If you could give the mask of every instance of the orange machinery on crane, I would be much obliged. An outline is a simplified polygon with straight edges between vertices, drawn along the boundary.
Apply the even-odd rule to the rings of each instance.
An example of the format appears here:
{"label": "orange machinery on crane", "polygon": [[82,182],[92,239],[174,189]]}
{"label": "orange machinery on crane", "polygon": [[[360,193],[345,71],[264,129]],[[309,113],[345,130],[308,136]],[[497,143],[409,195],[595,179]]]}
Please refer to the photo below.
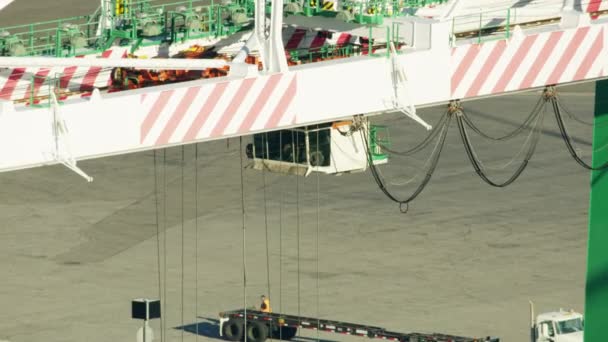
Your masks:
{"label": "orange machinery on crane", "polygon": [[[227,76],[230,69],[228,65],[220,68],[209,68],[202,70],[157,70],[115,67],[112,71],[110,87],[108,91],[113,92],[132,89],[136,89],[156,85],[180,82]],[[324,48],[308,49],[305,54],[306,58],[300,58],[297,50],[286,51],[288,66],[298,65],[304,63],[311,63],[329,60],[349,57],[350,54],[358,52],[365,52],[368,50],[367,43],[367,39],[362,46],[353,46],[349,44],[334,47],[334,49],[345,49],[336,53],[333,51],[329,51]],[[227,61],[231,61],[231,57],[225,54],[221,54],[216,51],[214,46],[208,46],[194,45],[187,49],[182,51],[171,58],[181,59],[223,59]],[[259,56],[253,55],[248,55],[245,59],[245,63],[253,65],[257,65],[259,70],[263,70],[263,66]],[[129,55],[128,58],[140,58],[135,55]],[[374,46],[371,51],[375,51],[378,46]],[[397,48],[399,49],[404,45],[400,43]]]}
{"label": "orange machinery on crane", "polygon": [[[218,68],[209,68],[202,70],[156,70],[129,68],[122,68],[118,67],[113,69],[111,75],[111,82],[109,92],[113,92],[150,86],[171,83],[218,77],[222,77],[227,75],[229,71],[229,66],[225,66]],[[198,45],[194,45],[189,48],[178,53],[173,58],[195,59],[208,58],[228,59],[227,57],[220,55],[216,52],[214,46],[207,47]],[[258,60],[250,56],[246,61],[251,64],[255,64]],[[135,55],[130,55],[129,58],[139,58]]]}

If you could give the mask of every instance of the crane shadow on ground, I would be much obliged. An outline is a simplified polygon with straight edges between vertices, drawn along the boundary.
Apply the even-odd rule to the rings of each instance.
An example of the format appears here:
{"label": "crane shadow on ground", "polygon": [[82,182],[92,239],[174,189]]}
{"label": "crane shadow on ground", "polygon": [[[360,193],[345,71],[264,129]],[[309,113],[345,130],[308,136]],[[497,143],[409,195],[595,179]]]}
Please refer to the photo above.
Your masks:
{"label": "crane shadow on ground", "polygon": [[183,330],[190,333],[197,335],[220,340],[223,340],[219,333],[219,320],[210,318],[202,317],[198,317],[199,321],[194,323],[181,326],[174,327],[174,329],[179,330]]}
{"label": "crane shadow on ground", "polygon": [[[198,322],[186,325],[174,327],[174,329],[179,330],[183,330],[192,334],[206,337],[219,340],[224,340],[219,334],[219,320],[211,318],[203,317],[197,317],[201,320]],[[289,341],[296,342],[339,342],[335,340],[319,339],[312,337],[297,336]],[[279,341],[278,339],[273,341]]]}
{"label": "crane shadow on ground", "polygon": [[312,337],[296,336],[298,337],[294,337],[291,341],[302,342],[311,342],[315,341],[322,342],[339,342],[334,340],[319,339]]}

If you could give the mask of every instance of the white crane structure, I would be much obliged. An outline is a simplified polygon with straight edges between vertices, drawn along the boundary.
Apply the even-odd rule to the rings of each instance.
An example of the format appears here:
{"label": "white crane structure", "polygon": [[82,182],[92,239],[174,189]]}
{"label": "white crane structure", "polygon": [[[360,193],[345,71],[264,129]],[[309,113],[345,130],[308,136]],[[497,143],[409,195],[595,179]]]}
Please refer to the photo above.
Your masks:
{"label": "white crane structure", "polygon": [[[254,0],[253,5],[254,21],[252,30],[246,12],[252,8],[223,6],[216,11],[190,7],[137,14],[126,19],[129,3],[141,2],[143,8],[148,0],[102,0],[96,24],[88,19],[84,25],[92,28],[92,37],[68,22],[52,22],[56,35],[42,49],[36,46],[37,37],[30,35],[29,40],[0,29],[0,114],[0,172],[61,163],[89,181],[93,179],[76,165],[81,160],[250,135],[255,135],[248,155],[264,159],[273,153],[256,150],[256,134],[268,132],[257,146],[262,150],[269,138],[281,141],[284,129],[293,132],[290,144],[275,161],[276,171],[284,167],[285,154],[296,160],[295,136],[303,132],[308,160],[293,173],[306,175],[313,171],[335,173],[366,169],[370,149],[354,142],[352,131],[343,130],[342,120],[352,120],[347,126],[367,130],[367,122],[360,117],[399,111],[428,130],[433,129],[415,109],[565,84],[599,81],[596,94],[596,124],[608,117],[608,20],[608,1],[592,0],[583,3],[570,0],[501,1],[493,8],[492,1],[424,0],[434,5],[412,10],[398,0],[312,1]],[[608,182],[599,175],[608,165],[600,163],[605,149],[594,145],[593,167],[576,160],[594,172],[591,199],[585,335],[586,341],[607,341],[605,321],[608,304],[607,270]],[[174,79],[153,75],[144,79],[123,77],[124,68],[151,73],[165,69],[189,72],[198,70],[201,77]],[[193,45],[215,46],[219,56],[180,60],[162,58]],[[331,168],[322,163],[328,158],[319,154],[321,130],[333,130],[322,138],[337,150],[345,151]],[[188,36],[212,25],[216,26],[216,36]],[[540,323],[539,340],[553,340],[544,321]],[[595,125],[595,145],[607,135],[608,129]],[[229,18],[238,28],[224,32],[224,22]],[[310,151],[312,132],[316,134],[316,155]],[[573,157],[574,151],[558,119],[562,134]],[[161,41],[157,37],[169,26],[172,32]],[[394,199],[380,183],[382,192],[399,204],[410,202]],[[94,45],[98,55],[80,53]],[[117,79],[124,87],[115,92],[111,86]],[[134,53],[160,58],[129,58]],[[13,1],[0,0],[0,10]],[[254,168],[267,168],[268,163],[254,164]],[[474,151],[466,150],[472,162]],[[29,49],[28,57],[17,57]],[[464,11],[464,20],[455,20]],[[374,163],[385,163],[381,156]],[[332,40],[334,47],[323,45]],[[331,97],[323,95],[331,89]]]}
{"label": "white crane structure", "polygon": [[[99,59],[93,58],[73,59],[46,57],[1,57],[0,67],[49,66],[99,67],[120,66],[156,69],[160,67],[189,69],[228,66],[230,70],[227,77],[198,80],[109,93],[96,90],[88,97],[74,96],[64,99],[49,95],[47,106],[22,106],[10,100],[0,100],[0,172],[63,162],[74,168],[78,160],[231,137],[343,119],[358,115],[368,115],[400,110],[425,127],[431,129],[416,113],[416,108],[444,103],[454,99],[464,100],[565,83],[590,81],[608,77],[608,20],[602,17],[591,21],[587,13],[577,12],[567,0],[563,7],[561,21],[525,28],[515,26],[507,39],[482,40],[478,38],[454,40],[451,20],[405,16],[391,18],[379,27],[358,26],[358,32],[370,32],[370,38],[384,46],[369,48],[368,54],[293,66],[287,66],[282,35],[285,29],[282,0],[273,1],[269,23],[263,12],[267,3],[256,0],[254,32],[231,62],[219,60]],[[243,62],[248,52],[259,50],[263,68]],[[323,100],[316,94],[321,86],[332,90],[333,96],[344,101]],[[443,11],[448,13],[464,4],[452,0]],[[319,18],[319,22],[328,23],[336,19]]]}
{"label": "white crane structure", "polygon": [[1,10],[13,2],[15,0],[0,0],[0,10]]}

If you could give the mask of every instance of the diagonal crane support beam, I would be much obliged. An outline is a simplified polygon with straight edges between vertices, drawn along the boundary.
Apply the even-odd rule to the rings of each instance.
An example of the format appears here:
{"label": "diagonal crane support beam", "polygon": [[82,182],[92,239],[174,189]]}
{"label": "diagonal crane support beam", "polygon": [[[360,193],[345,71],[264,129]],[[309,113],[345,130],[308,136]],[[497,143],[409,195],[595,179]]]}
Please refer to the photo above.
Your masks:
{"label": "diagonal crane support beam", "polygon": [[[608,341],[608,331],[606,327],[606,319],[608,315],[608,247],[608,200],[608,170],[591,172],[591,187],[589,217],[588,252],[587,263],[586,297],[585,310],[585,329],[584,336],[586,342],[601,342]],[[608,150],[603,148],[608,144],[608,80],[596,82],[595,107],[595,118],[593,146],[593,165],[596,169],[608,161]]]}
{"label": "diagonal crane support beam", "polygon": [[1,10],[5,7],[6,7],[14,1],[15,0],[0,0],[0,10]]}

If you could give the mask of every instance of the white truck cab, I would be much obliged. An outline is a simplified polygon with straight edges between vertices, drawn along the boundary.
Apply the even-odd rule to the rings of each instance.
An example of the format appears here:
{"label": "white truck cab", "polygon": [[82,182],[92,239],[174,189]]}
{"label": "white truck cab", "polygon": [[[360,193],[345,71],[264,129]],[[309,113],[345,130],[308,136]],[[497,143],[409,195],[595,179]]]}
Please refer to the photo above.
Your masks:
{"label": "white truck cab", "polygon": [[543,313],[535,317],[533,303],[530,301],[531,321],[531,342],[583,342],[583,334],[584,322],[583,315],[572,310],[567,311],[560,309],[559,311]]}

